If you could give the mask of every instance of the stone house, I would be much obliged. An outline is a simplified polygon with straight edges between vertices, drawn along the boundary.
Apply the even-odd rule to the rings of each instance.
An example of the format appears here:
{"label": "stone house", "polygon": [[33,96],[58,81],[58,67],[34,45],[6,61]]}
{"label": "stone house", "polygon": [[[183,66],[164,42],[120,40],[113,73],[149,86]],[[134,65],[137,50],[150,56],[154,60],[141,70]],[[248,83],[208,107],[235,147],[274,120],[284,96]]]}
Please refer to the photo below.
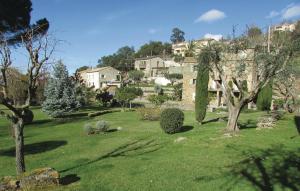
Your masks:
{"label": "stone house", "polygon": [[137,70],[143,71],[145,74],[145,78],[152,79],[158,77],[164,77],[165,72],[166,73],[169,73],[169,68],[172,68],[181,66],[180,64],[175,62],[171,59],[165,58],[167,59],[164,59],[159,56],[150,56],[152,57],[138,58],[136,59],[134,64],[134,68]]}
{"label": "stone house", "polygon": [[[190,42],[186,42],[182,42],[180,43],[172,44],[172,50],[174,55],[179,55],[183,57],[185,57],[185,54],[188,49],[189,45]],[[195,40],[191,41],[191,43],[193,43],[195,47],[195,52],[196,54],[201,52],[201,49],[206,46],[207,46],[210,41],[214,41],[214,39],[210,39],[207,38],[203,39]]]}
{"label": "stone house", "polygon": [[121,78],[120,71],[112,67],[103,67],[99,68],[91,68],[80,72],[80,75],[83,80],[88,87],[94,87],[95,90],[98,89],[115,86],[113,87],[120,87],[121,85]]}
{"label": "stone house", "polygon": [[[186,57],[184,61],[183,72],[183,89],[182,100],[183,104],[189,106],[193,108],[195,100],[196,81],[197,75],[197,68],[198,62],[192,57]],[[211,99],[209,105],[212,107],[221,107],[225,105],[225,102],[223,97],[222,96],[222,91],[216,81],[220,79],[214,79],[213,75],[210,75],[208,86],[209,92]]]}
{"label": "stone house", "polygon": [[275,31],[287,31],[292,32],[294,31],[296,27],[296,23],[282,23],[284,24],[279,24],[272,27],[272,30]]}
{"label": "stone house", "polygon": [[[187,57],[184,61],[183,78],[183,90],[182,101],[184,105],[194,106],[195,96],[196,85],[197,71],[197,67],[198,63],[195,59],[191,57]],[[210,100],[209,107],[215,108],[227,106],[225,100],[223,96],[222,88],[219,84],[223,83],[219,77],[216,70],[210,71],[210,76],[208,86]],[[244,53],[247,55],[247,59],[245,59],[246,64],[246,68],[244,73],[240,78],[247,82],[247,88],[251,90],[253,82],[256,78],[253,77],[257,75],[253,71],[253,58],[254,54],[252,49],[249,49],[247,53]],[[235,56],[230,56],[225,59],[229,60],[223,69],[226,73],[229,79],[235,71],[237,69],[233,63],[237,62],[240,59]],[[238,89],[234,84],[233,86],[234,90],[239,93]]]}

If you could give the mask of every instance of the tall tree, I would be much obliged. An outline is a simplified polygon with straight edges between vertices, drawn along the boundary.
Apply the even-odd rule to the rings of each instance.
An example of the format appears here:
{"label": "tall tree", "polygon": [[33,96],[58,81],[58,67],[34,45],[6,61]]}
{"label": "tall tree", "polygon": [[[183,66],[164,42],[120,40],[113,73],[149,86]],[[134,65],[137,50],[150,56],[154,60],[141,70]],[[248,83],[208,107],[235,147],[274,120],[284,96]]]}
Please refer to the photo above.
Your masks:
{"label": "tall tree", "polygon": [[1,33],[13,33],[18,32],[23,29],[28,27],[30,24],[30,18],[31,18],[30,14],[32,10],[32,4],[30,0],[1,0],[0,3],[0,29]]}
{"label": "tall tree", "polygon": [[57,42],[52,36],[47,33],[48,27],[49,29],[49,24],[47,20],[43,20],[33,26],[29,29],[21,36],[22,42],[29,56],[30,65],[28,66],[27,73],[28,78],[27,91],[27,95],[26,104],[31,105],[36,103],[36,93],[38,86],[38,81],[42,70],[48,62],[52,55],[55,49]]}
{"label": "tall tree", "polygon": [[80,106],[79,102],[76,98],[75,89],[75,85],[69,77],[68,72],[65,65],[60,61],[54,66],[54,70],[53,74],[49,80],[45,90],[45,95],[46,99],[43,103],[42,105],[43,107],[43,111],[53,117],[61,117],[66,114],[76,111]]}
{"label": "tall tree", "polygon": [[[296,51],[300,47],[295,47],[293,42],[291,42],[289,38],[285,39],[279,43],[272,43],[271,46],[270,52],[267,51],[265,47],[266,43],[264,40],[259,41],[254,50],[249,38],[242,37],[234,40],[229,43],[216,42],[209,46],[210,50],[213,54],[212,69],[213,67],[222,81],[223,82],[218,84],[222,87],[224,96],[228,107],[229,115],[227,126],[227,130],[231,131],[235,131],[239,130],[237,123],[241,110],[244,106],[253,101],[261,90],[264,87],[279,73],[283,71],[286,66],[290,61],[294,51]],[[248,75],[245,75],[246,71],[248,74],[251,70],[254,74],[252,82],[247,79]],[[237,89],[239,93],[236,93]]]}
{"label": "tall tree", "polygon": [[[8,74],[8,70],[12,63],[10,45],[20,43],[24,32],[30,28],[32,29],[38,25],[34,25],[30,26],[30,13],[32,9],[31,7],[32,5],[30,0],[10,0],[4,1],[0,1],[0,44],[2,53],[1,54],[1,63],[0,67],[1,71],[1,86],[4,87],[2,92],[0,94],[0,104],[4,105],[9,111],[0,109],[0,115],[4,116],[12,123],[12,127],[14,131],[15,142],[16,150],[16,170],[17,174],[25,173],[24,146],[24,138],[23,134],[24,126],[24,121],[26,121],[28,117],[28,113],[33,113],[28,109],[28,105],[23,105],[20,107],[13,105],[7,91],[9,89],[8,84],[7,78]],[[43,19],[40,23],[38,20],[37,24],[42,23]],[[42,32],[39,29],[38,33]]]}
{"label": "tall tree", "polygon": [[208,102],[208,91],[209,73],[210,53],[209,51],[203,50],[200,54],[198,58],[199,63],[198,65],[198,69],[196,83],[195,108],[196,118],[196,119],[200,124],[205,119]]}
{"label": "tall tree", "polygon": [[176,27],[176,29],[175,27],[172,31],[172,34],[170,38],[170,39],[173,44],[178,43],[186,41],[185,40],[184,36],[185,34],[183,31]]}
{"label": "tall tree", "polygon": [[269,111],[271,109],[272,97],[273,93],[272,82],[271,80],[265,87],[261,89],[261,90],[258,94],[258,96],[256,102],[257,109],[263,111]]}

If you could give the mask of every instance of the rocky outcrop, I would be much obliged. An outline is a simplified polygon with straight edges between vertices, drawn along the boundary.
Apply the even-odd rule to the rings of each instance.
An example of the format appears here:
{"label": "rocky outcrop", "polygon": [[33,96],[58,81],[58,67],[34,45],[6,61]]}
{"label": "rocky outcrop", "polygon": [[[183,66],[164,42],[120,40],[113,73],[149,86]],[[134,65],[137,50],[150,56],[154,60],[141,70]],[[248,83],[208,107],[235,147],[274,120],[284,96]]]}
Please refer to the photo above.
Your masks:
{"label": "rocky outcrop", "polygon": [[42,169],[37,169],[33,171],[28,173],[24,173],[24,174],[16,178],[10,177],[5,177],[1,179],[0,186],[0,191],[6,191],[25,190],[29,190],[40,189],[59,185],[59,180],[60,176],[58,172],[52,168],[40,168]]}

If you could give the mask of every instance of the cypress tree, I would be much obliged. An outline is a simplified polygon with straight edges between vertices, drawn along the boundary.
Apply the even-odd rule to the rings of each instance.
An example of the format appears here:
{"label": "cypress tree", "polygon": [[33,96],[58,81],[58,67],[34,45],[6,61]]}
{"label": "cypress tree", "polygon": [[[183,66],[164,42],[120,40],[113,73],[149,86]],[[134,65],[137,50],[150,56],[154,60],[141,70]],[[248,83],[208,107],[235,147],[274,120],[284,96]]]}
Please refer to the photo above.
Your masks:
{"label": "cypress tree", "polygon": [[204,51],[199,55],[198,62],[199,60],[198,69],[196,83],[195,105],[196,120],[200,123],[204,120],[208,103],[208,92],[209,72],[209,67],[210,57],[209,52],[205,51]]}
{"label": "cypress tree", "polygon": [[263,111],[269,111],[271,106],[272,98],[272,81],[271,81],[263,88],[262,88],[258,95],[256,103],[257,109]]}
{"label": "cypress tree", "polygon": [[54,70],[53,74],[49,80],[47,86],[46,86],[44,94],[46,98],[42,105],[42,108],[44,112],[53,117],[61,117],[66,114],[76,111],[80,106],[79,102],[76,98],[74,85],[68,75],[68,72],[65,65],[60,61],[54,66]]}

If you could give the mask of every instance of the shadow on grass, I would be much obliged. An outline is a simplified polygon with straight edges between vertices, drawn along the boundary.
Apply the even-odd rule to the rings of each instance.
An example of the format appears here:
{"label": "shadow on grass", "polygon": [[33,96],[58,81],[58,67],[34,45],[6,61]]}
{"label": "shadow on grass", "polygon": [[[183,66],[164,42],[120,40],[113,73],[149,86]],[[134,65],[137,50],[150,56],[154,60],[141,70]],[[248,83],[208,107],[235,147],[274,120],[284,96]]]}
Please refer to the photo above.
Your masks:
{"label": "shadow on grass", "polygon": [[235,178],[245,180],[252,184],[256,188],[263,191],[272,191],[279,187],[283,190],[289,189],[295,191],[300,190],[300,149],[294,151],[286,150],[282,145],[278,145],[269,149],[253,153],[254,152],[248,152],[244,155],[249,157],[232,167],[232,173]]}
{"label": "shadow on grass", "polygon": [[294,116],[294,120],[298,134],[299,136],[300,134],[300,116]]}
{"label": "shadow on grass", "polygon": [[29,124],[28,123],[29,127],[31,126],[42,127],[46,127],[60,125],[72,122],[77,122],[82,120],[87,119],[87,116],[83,117],[76,117],[70,118],[72,117],[66,118],[60,118],[48,119],[36,120]]}
{"label": "shadow on grass", "polygon": [[177,133],[181,133],[189,131],[193,129],[195,127],[191,126],[183,126],[180,131],[180,132]]}
{"label": "shadow on grass", "polygon": [[162,148],[159,143],[155,143],[155,140],[149,140],[142,139],[127,143],[118,147],[110,152],[100,156],[97,158],[93,160],[88,161],[60,171],[60,173],[66,172],[75,169],[92,164],[108,158],[123,157],[129,157],[143,155],[149,153],[154,152]]}
{"label": "shadow on grass", "polygon": [[[262,191],[286,190],[299,191],[300,189],[300,149],[290,150],[281,145],[277,145],[265,150],[259,150],[255,149],[242,153],[245,159],[232,165],[227,167],[225,171],[221,171],[214,176],[203,176],[195,177],[193,181],[200,182],[211,182],[212,185],[216,181],[223,181],[224,177],[228,177],[227,179],[228,181],[220,185],[220,190],[234,190],[238,188],[245,187],[245,182],[249,183],[252,187]],[[239,148],[231,148],[235,150],[239,150]]]}
{"label": "shadow on grass", "polygon": [[256,128],[257,126],[257,122],[255,120],[249,119],[247,121],[242,123],[240,122],[238,122],[238,125],[240,128],[241,129]]}
{"label": "shadow on grass", "polygon": [[65,176],[61,178],[60,177],[59,183],[62,185],[67,185],[71,184],[80,180],[81,178],[76,175],[78,174],[70,174]]}
{"label": "shadow on grass", "polygon": [[224,122],[228,121],[228,117],[217,117],[219,118],[215,118],[207,120],[202,122],[202,124],[204,124],[216,122],[223,121]]}
{"label": "shadow on grass", "polygon": [[105,132],[108,133],[110,133],[118,131],[118,129],[109,129]]}
{"label": "shadow on grass", "polygon": [[[41,142],[30,144],[26,144],[24,147],[24,153],[25,155],[42,153],[45,152],[53,150],[59,147],[63,146],[67,144],[67,141],[43,141],[45,142]],[[15,155],[15,147],[12,147],[12,148],[5,150],[0,150],[0,156],[5,156],[14,157]]]}

